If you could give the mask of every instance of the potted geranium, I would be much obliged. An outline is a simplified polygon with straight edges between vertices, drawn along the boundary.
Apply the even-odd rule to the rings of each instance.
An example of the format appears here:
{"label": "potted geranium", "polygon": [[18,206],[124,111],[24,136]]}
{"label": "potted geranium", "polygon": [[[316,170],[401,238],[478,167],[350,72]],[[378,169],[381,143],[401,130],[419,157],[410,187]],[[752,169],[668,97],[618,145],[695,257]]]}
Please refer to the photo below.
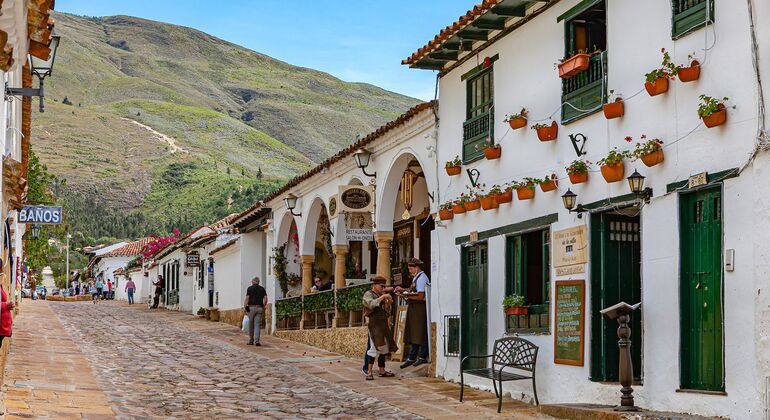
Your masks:
{"label": "potted geranium", "polygon": [[481,207],[480,200],[480,195],[481,189],[479,185],[475,187],[468,187],[468,192],[465,196],[467,197],[467,201],[465,203],[465,209],[468,211],[473,211],[477,210]]}
{"label": "potted geranium", "polygon": [[536,182],[540,187],[543,192],[549,192],[555,190],[557,187],[557,178],[556,174],[552,173],[553,174],[547,175],[541,179],[537,179]]}
{"label": "potted geranium", "polygon": [[[652,167],[664,161],[664,155],[662,147],[663,141],[656,138],[648,141],[646,135],[640,135],[641,142],[636,144],[635,149],[632,153],[632,156],[636,159],[641,159],[647,167]],[[630,142],[632,139],[629,135],[625,140]]]}
{"label": "potted geranium", "polygon": [[603,106],[603,112],[606,119],[612,119],[622,117],[624,114],[624,103],[621,96],[614,94],[614,90],[610,90],[607,96],[607,102]]}
{"label": "potted geranium", "polygon": [[480,201],[482,209],[486,211],[498,208],[498,204],[496,198],[498,194],[503,193],[499,185],[495,184],[491,189],[480,197]]}
{"label": "potted geranium", "polygon": [[699,116],[707,127],[712,128],[724,124],[727,117],[726,108],[724,104],[730,98],[724,97],[720,100],[703,94],[699,96],[701,101],[697,111]]}
{"label": "potted geranium", "polygon": [[523,296],[519,296],[514,294],[515,295],[509,295],[504,297],[502,304],[503,304],[504,310],[507,315],[528,315],[528,308],[523,306],[525,300]]}
{"label": "potted geranium", "polygon": [[663,53],[663,60],[660,67],[655,69],[650,72],[645,74],[645,88],[650,96],[655,96],[665,92],[668,90],[669,82],[669,78],[672,79],[677,75],[677,68],[671,61],[669,53],[663,48],[661,48],[661,53]]}
{"label": "potted geranium", "polygon": [[513,193],[513,188],[508,182],[501,187],[501,192],[497,196],[495,201],[499,204],[509,203],[512,201]]}
{"label": "potted geranium", "polygon": [[540,141],[547,141],[556,140],[558,133],[558,125],[555,120],[550,125],[542,123],[535,124],[531,126],[531,129],[536,130],[538,137]]}
{"label": "potted geranium", "polygon": [[610,183],[617,182],[623,179],[624,175],[624,161],[630,154],[626,151],[619,151],[615,148],[609,152],[607,156],[601,159],[596,163],[600,165],[601,172],[606,182]]}
{"label": "potted geranium", "polygon": [[518,200],[529,200],[533,198],[535,194],[535,188],[536,186],[535,179],[531,178],[524,178],[524,181],[520,182],[513,182],[513,188],[517,189],[516,190]]}
{"label": "potted geranium", "polygon": [[578,159],[573,161],[570,165],[566,167],[567,173],[572,184],[578,184],[586,182],[588,178],[588,173],[590,161],[586,160],[582,160]]}
{"label": "potted geranium", "polygon": [[455,156],[455,158],[445,163],[445,170],[449,176],[459,175],[461,172],[461,167],[462,163],[459,156]]}
{"label": "potted geranium", "polygon": [[506,115],[505,120],[510,125],[511,129],[516,129],[524,127],[527,125],[527,119],[528,111],[523,107],[518,113]]}
{"label": "potted geranium", "polygon": [[444,203],[439,206],[439,216],[440,220],[449,220],[453,219],[454,215],[453,208],[453,202],[446,202],[448,203]]}
{"label": "potted geranium", "polygon": [[694,81],[699,79],[700,71],[700,65],[699,61],[695,58],[694,53],[688,55],[689,66],[677,66],[679,80],[683,82],[689,82]]}
{"label": "potted geranium", "polygon": [[461,193],[460,197],[459,197],[452,202],[452,212],[455,214],[462,214],[466,212],[465,204],[467,203],[468,199],[468,197],[464,194],[466,193]]}
{"label": "potted geranium", "polygon": [[557,67],[559,71],[559,76],[566,79],[574,76],[583,71],[587,70],[590,64],[590,59],[591,55],[585,50],[578,50],[577,53],[572,52],[558,62]]}

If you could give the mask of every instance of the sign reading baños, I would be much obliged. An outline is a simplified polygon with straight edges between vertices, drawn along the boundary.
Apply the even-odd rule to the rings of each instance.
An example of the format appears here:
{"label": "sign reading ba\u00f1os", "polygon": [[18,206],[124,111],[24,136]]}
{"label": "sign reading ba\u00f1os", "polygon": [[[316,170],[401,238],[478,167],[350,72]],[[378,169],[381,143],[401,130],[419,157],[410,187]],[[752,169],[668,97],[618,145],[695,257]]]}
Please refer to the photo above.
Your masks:
{"label": "sign reading ba\u00f1os", "polygon": [[62,220],[62,206],[44,206],[26,205],[19,213],[19,223],[36,224],[61,224]]}

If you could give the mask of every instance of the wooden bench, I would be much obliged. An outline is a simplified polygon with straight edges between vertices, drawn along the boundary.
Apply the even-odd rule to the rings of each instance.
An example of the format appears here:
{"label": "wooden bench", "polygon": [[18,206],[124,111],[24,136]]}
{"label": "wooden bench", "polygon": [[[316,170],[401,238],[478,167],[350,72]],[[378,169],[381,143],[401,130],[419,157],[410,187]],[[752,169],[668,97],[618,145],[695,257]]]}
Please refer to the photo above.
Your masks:
{"label": "wooden bench", "polygon": [[[539,405],[536,389],[535,375],[538,347],[524,339],[516,337],[507,337],[495,340],[493,354],[487,355],[471,355],[463,357],[460,364],[461,380],[460,401],[463,401],[464,383],[464,374],[491,379],[498,400],[498,413],[501,413],[502,399],[502,383],[507,381],[526,380],[531,378],[536,406]],[[485,359],[492,358],[492,367],[463,370],[463,366],[468,359]],[[522,373],[516,373],[503,370],[506,368],[513,368]]]}

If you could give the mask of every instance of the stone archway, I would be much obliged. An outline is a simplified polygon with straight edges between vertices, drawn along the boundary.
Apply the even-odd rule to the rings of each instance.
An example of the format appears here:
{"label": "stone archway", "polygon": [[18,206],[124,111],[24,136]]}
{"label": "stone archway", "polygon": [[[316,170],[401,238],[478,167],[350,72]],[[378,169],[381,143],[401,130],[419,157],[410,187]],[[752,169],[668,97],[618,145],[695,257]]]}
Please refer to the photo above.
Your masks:
{"label": "stone archway", "polygon": [[329,216],[324,201],[319,197],[315,197],[312,202],[305,219],[300,244],[301,253],[303,293],[309,293],[312,286],[312,278],[316,275],[327,281],[333,276],[334,266],[334,260],[332,247],[331,230],[329,223]]}
{"label": "stone archway", "polygon": [[301,282],[299,281],[301,268],[298,227],[297,226],[295,217],[287,211],[280,219],[280,223],[276,230],[277,234],[275,237],[275,248],[273,251],[273,265],[279,258],[284,257],[285,266],[282,273],[277,272],[274,268],[274,274],[276,281],[277,290],[275,290],[276,296],[283,296],[297,294],[301,291]]}

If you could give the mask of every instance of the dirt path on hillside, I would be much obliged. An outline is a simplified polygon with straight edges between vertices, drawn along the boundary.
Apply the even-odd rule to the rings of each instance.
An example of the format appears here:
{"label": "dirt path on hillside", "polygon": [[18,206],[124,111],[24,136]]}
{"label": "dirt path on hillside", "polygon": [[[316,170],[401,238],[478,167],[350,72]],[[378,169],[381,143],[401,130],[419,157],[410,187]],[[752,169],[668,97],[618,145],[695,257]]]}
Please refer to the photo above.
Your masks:
{"label": "dirt path on hillside", "polygon": [[168,144],[169,146],[169,152],[172,154],[177,152],[188,153],[190,152],[186,150],[177,145],[175,139],[171,137],[157,131],[151,127],[143,124],[137,121],[126,118],[120,118],[130,122],[143,128],[152,133],[155,138]]}

